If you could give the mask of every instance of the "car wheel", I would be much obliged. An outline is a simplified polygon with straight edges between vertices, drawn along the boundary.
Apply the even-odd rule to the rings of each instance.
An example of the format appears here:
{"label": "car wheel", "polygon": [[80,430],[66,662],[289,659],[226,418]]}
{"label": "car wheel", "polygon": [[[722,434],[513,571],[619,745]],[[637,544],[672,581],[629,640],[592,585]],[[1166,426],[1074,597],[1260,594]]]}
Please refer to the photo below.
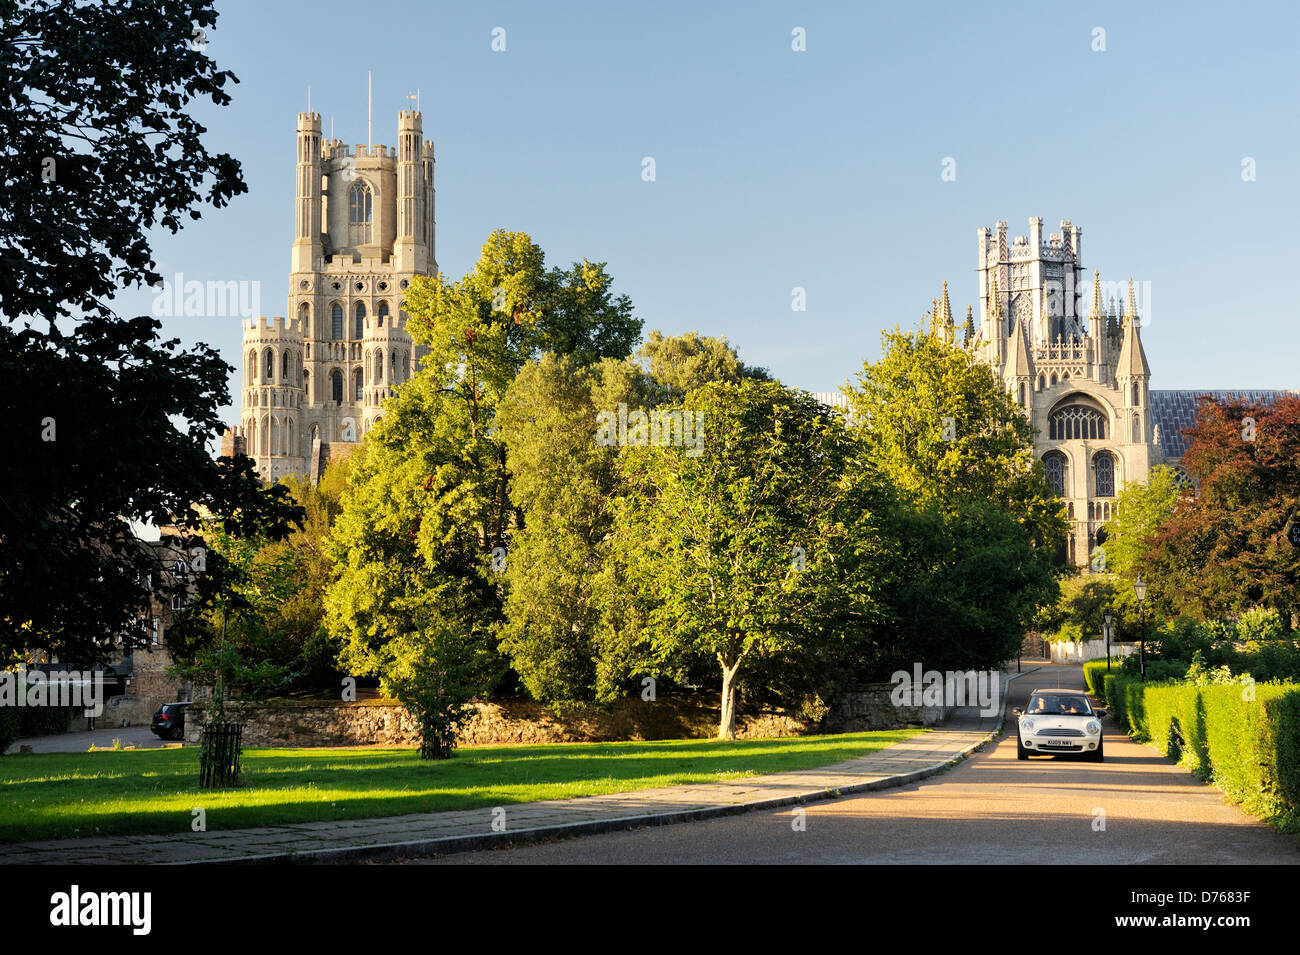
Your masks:
{"label": "car wheel", "polygon": [[1099,738],[1097,750],[1091,755],[1092,761],[1099,762],[1104,762],[1104,736],[1103,738]]}
{"label": "car wheel", "polygon": [[184,740],[184,728],[174,728],[171,734],[171,740]]}
{"label": "car wheel", "polygon": [[1029,757],[1029,753],[1022,743],[1019,734],[1017,736],[1017,758],[1020,760],[1027,760]]}

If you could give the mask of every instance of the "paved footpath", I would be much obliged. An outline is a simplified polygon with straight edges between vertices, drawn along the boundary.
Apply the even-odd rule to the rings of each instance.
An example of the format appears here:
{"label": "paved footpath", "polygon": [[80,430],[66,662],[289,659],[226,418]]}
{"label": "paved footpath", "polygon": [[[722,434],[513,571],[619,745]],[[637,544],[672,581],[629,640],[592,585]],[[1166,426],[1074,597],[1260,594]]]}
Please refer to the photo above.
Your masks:
{"label": "paved footpath", "polygon": [[912,783],[953,766],[997,735],[1002,718],[961,713],[933,730],[853,760],[810,770],[569,799],[504,805],[504,831],[493,830],[502,826],[501,811],[490,808],[184,834],[81,838],[0,845],[0,864],[231,863],[334,862],[395,859],[420,854],[466,851],[505,843],[703,819],[759,809],[768,809]]}

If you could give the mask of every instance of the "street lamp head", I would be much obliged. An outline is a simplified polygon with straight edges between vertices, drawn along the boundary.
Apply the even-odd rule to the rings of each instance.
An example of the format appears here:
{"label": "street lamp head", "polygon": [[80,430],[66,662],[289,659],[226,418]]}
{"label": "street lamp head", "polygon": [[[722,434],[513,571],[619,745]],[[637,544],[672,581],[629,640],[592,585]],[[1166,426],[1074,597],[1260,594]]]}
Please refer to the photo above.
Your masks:
{"label": "street lamp head", "polygon": [[1142,575],[1139,575],[1134,584],[1134,590],[1137,600],[1140,602],[1144,601],[1147,590],[1147,585]]}
{"label": "street lamp head", "polygon": [[1109,609],[1104,612],[1104,620],[1106,627],[1110,627],[1113,622],[1113,618],[1112,613]]}

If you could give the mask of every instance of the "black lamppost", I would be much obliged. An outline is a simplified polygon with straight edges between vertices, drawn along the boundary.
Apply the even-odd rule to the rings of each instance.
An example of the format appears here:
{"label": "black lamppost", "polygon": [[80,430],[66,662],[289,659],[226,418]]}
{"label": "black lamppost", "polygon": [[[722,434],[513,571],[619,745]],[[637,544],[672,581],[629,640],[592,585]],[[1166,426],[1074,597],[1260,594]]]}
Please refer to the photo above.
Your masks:
{"label": "black lamppost", "polygon": [[1145,636],[1144,605],[1144,600],[1147,590],[1147,585],[1140,573],[1134,584],[1134,590],[1138,606],[1140,622],[1140,631],[1139,666],[1141,679],[1145,680],[1144,648]]}
{"label": "black lamppost", "polygon": [[1104,615],[1104,631],[1106,642],[1107,671],[1111,671],[1111,649],[1110,644],[1113,620],[1111,611],[1107,609]]}

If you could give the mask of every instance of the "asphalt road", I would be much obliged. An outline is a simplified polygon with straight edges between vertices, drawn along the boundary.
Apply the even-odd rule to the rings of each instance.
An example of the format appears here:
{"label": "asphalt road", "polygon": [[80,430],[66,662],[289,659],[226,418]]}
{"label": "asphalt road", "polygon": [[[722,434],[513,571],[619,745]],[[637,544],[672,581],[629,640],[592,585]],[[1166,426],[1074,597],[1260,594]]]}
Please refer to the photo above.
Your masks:
{"label": "asphalt road", "polygon": [[[1281,833],[1226,803],[1222,795],[1150,748],[1130,741],[1105,719],[1105,763],[1083,762],[1072,755],[1016,760],[1014,721],[1010,718],[999,742],[948,772],[913,786],[807,804],[800,832],[791,810],[754,812],[739,816],[414,860],[414,864],[800,864],[968,863],[973,864],[1205,864],[1300,863],[1300,839]],[[1083,688],[1080,666],[1047,666],[1012,683],[1009,706],[1022,706],[1030,690],[1048,686]]]}
{"label": "asphalt road", "polygon": [[127,727],[102,729],[19,739],[9,746],[9,753],[18,753],[23,745],[31,746],[33,753],[76,752],[85,753],[92,744],[99,748],[111,748],[115,739],[120,739],[124,746],[132,746],[138,749],[160,748],[170,744],[156,737],[148,727]]}

